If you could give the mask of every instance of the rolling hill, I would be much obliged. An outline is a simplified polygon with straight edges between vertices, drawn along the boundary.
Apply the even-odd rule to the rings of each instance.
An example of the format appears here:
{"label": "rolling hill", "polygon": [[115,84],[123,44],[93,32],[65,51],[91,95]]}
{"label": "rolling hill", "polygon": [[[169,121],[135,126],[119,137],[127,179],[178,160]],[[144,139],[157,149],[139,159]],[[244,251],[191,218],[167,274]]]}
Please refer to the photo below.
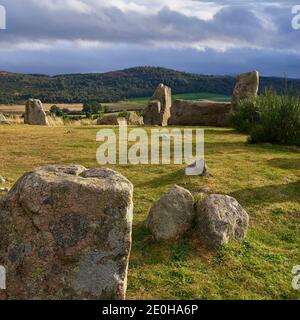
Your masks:
{"label": "rolling hill", "polygon": [[[20,74],[5,72],[0,72],[0,103],[4,104],[13,103],[24,103],[27,99],[32,97],[41,99],[44,103],[80,103],[86,100],[96,100],[100,102],[114,102],[134,98],[151,96],[156,86],[160,83],[164,83],[172,87],[174,94],[193,93],[197,93],[201,92],[231,96],[235,81],[234,76],[219,76],[194,74],[156,67],[137,67],[124,70],[104,73],[76,74],[61,75],[53,76],[33,74]],[[273,87],[278,90],[284,89],[285,83],[284,78],[262,77],[260,91],[263,91],[265,87]],[[300,80],[293,79],[288,81],[296,91],[300,91]]]}

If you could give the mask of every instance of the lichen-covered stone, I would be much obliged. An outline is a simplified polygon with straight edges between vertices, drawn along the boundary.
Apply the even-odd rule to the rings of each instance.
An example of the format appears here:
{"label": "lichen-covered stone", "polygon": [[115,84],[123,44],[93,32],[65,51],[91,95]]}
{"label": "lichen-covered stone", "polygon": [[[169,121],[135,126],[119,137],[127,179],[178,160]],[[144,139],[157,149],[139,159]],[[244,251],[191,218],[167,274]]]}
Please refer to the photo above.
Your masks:
{"label": "lichen-covered stone", "polygon": [[157,88],[148,106],[145,111],[144,117],[144,121],[145,125],[156,126],[167,126],[169,119],[171,115],[172,97],[172,89],[167,86],[161,83]]}
{"label": "lichen-covered stone", "polygon": [[132,126],[140,126],[144,124],[143,117],[139,116],[136,112],[128,112],[127,116],[126,117],[127,125]]}
{"label": "lichen-covered stone", "polygon": [[26,104],[26,106],[24,118],[24,122],[25,124],[34,125],[38,125],[49,126],[49,123],[41,101],[36,99],[29,99]]}
{"label": "lichen-covered stone", "polygon": [[123,118],[119,118],[118,115],[109,115],[107,116],[99,117],[97,120],[97,125],[113,125],[117,126],[126,123],[126,120]]}
{"label": "lichen-covered stone", "polygon": [[124,299],[126,294],[128,265],[131,243],[133,204],[133,185],[125,178],[116,172],[109,169],[96,169],[88,170],[81,166],[45,166],[37,169],[24,175],[4,198],[0,205],[0,265],[6,266],[7,274],[7,283],[6,298],[11,299]]}
{"label": "lichen-covered stone", "polygon": [[173,104],[171,110],[171,116],[169,120],[169,125],[180,125],[203,126],[219,126],[223,127],[228,125],[228,120],[231,109],[231,103],[224,103],[209,101],[198,101],[176,100]]}
{"label": "lichen-covered stone", "polygon": [[252,72],[244,73],[240,75],[237,79],[237,82],[233,93],[232,100],[232,109],[234,110],[238,109],[239,104],[241,100],[246,99],[251,99],[257,97],[259,86],[259,73],[258,71],[254,71]]}
{"label": "lichen-covered stone", "polygon": [[193,205],[194,203],[194,199],[191,193],[187,190],[176,185],[158,201],[154,203],[149,212],[146,222],[146,226],[151,232],[157,240],[175,240],[182,236],[191,228],[195,214]]}
{"label": "lichen-covered stone", "polygon": [[161,125],[161,102],[158,100],[151,100],[145,110],[144,117],[144,124],[150,126],[157,126]]}
{"label": "lichen-covered stone", "polygon": [[211,194],[197,204],[196,217],[196,222],[195,235],[198,239],[209,247],[218,248],[223,245],[227,244],[231,237],[239,241],[245,239],[249,223],[249,217],[247,213],[238,202],[237,200],[229,196],[225,195]]}

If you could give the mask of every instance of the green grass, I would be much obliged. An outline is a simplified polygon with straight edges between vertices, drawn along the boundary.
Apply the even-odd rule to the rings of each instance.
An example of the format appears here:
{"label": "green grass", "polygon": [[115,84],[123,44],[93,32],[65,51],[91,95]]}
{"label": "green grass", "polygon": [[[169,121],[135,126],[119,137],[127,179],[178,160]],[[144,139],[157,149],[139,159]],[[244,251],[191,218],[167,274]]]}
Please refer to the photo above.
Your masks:
{"label": "green grass", "polygon": [[[198,93],[188,93],[173,95],[173,100],[179,99],[188,100],[210,100],[220,102],[229,102],[231,99],[231,97],[223,95],[210,93],[200,92]],[[139,98],[135,98],[126,100],[129,102],[137,102],[141,103],[146,104],[150,101],[148,97],[141,97]]]}
{"label": "green grass", "polygon": [[[266,144],[250,145],[246,144],[246,136],[229,129],[215,128],[206,128],[206,159],[213,177],[207,178],[183,176],[183,166],[170,165],[128,166],[109,166],[123,174],[131,180],[135,187],[134,198],[135,208],[134,212],[133,247],[131,256],[128,283],[128,299],[296,299],[300,299],[300,291],[293,290],[291,286],[292,276],[291,272],[293,265],[300,265],[300,149],[293,147],[274,146]],[[247,240],[242,243],[232,242],[221,250],[217,252],[210,251],[193,240],[191,235],[177,242],[156,242],[143,225],[150,205],[155,201],[174,184],[188,188],[196,198],[201,198],[200,189],[207,185],[215,193],[228,194],[237,198],[250,215],[250,227]],[[7,177],[10,187],[24,173],[38,166],[54,163],[77,163],[89,167],[97,167],[95,156],[98,144],[95,140],[99,126],[69,127],[32,127],[20,126],[0,126],[0,175]]]}

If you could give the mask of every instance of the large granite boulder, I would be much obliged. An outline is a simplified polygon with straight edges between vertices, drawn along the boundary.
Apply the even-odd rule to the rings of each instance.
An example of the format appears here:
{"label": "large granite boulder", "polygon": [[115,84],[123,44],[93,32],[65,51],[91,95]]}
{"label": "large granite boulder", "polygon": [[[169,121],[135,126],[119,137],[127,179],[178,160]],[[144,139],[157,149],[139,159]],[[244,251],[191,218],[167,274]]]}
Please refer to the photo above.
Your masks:
{"label": "large granite boulder", "polygon": [[126,123],[126,120],[123,118],[118,117],[118,115],[107,115],[109,116],[104,116],[97,119],[97,125],[107,125],[118,126],[123,124]]}
{"label": "large granite boulder", "polygon": [[254,71],[252,72],[244,73],[240,75],[237,79],[237,82],[233,93],[232,100],[232,105],[233,111],[237,109],[241,100],[245,99],[249,99],[257,97],[259,86],[259,73],[258,71]]}
{"label": "large granite boulder", "polygon": [[7,274],[7,288],[4,299],[65,299],[69,300],[78,299],[124,299],[126,294],[128,263],[131,246],[132,223],[133,213],[133,186],[125,177],[109,169],[96,169],[88,170],[81,166],[45,166],[37,169],[24,175],[4,198],[0,207],[0,265],[6,266]]}
{"label": "large granite boulder", "polygon": [[143,117],[139,116],[136,112],[128,112],[127,116],[126,117],[127,124],[130,126],[140,126],[144,125]]}
{"label": "large granite boulder", "polygon": [[221,103],[209,101],[198,101],[176,100],[173,105],[171,109],[171,116],[169,120],[169,125],[180,125],[203,126],[226,126],[228,123],[228,116],[231,110],[231,106],[230,103]]}
{"label": "large granite boulder", "polygon": [[26,104],[25,112],[24,121],[25,124],[34,125],[41,125],[48,126],[49,124],[46,114],[43,108],[43,106],[40,100],[34,99],[29,99]]}
{"label": "large granite boulder", "polygon": [[196,230],[195,234],[197,238],[209,247],[218,248],[223,245],[227,244],[230,238],[240,241],[245,239],[249,223],[249,217],[247,213],[237,201],[236,199],[226,195],[221,195],[211,194],[201,202],[198,202],[196,212]]}
{"label": "large granite boulder", "polygon": [[187,190],[178,186],[174,186],[169,192],[164,195],[158,202],[154,203],[150,210],[145,224],[157,240],[173,240],[177,239],[186,233],[191,228],[195,214],[193,205],[194,203],[194,199],[191,193]]}
{"label": "large granite boulder", "polygon": [[172,103],[172,92],[170,88],[163,84],[160,84],[157,88],[148,106],[145,111],[144,120],[145,125],[156,126],[167,126],[169,121]]}
{"label": "large granite boulder", "polygon": [[0,125],[9,125],[10,123],[2,113],[0,113]]}

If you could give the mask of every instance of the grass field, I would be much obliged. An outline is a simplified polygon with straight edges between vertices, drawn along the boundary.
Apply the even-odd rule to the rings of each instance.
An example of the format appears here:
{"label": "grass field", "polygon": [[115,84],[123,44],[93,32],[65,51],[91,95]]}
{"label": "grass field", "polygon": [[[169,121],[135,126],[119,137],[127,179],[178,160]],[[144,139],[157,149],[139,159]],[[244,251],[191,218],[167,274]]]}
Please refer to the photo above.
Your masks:
{"label": "grass field", "polygon": [[[10,114],[10,113],[17,114],[21,114],[25,112],[25,105],[21,105],[16,104],[12,105],[0,105],[0,112]],[[73,111],[81,111],[82,109],[82,104],[55,104],[61,108],[67,108]],[[43,104],[44,110],[48,112],[53,104]]]}
{"label": "grass field", "polygon": [[[229,102],[231,99],[231,97],[223,95],[208,93],[202,92],[198,92],[200,93],[187,93],[174,95],[172,96],[173,100],[173,101],[177,99],[190,100],[210,100],[220,102]],[[145,104],[149,103],[149,98],[145,97],[141,97],[141,98],[128,99],[129,103],[130,101],[135,102],[139,102]]]}
{"label": "grass field", "polygon": [[[104,106],[108,106],[112,111],[117,110],[117,111],[122,110],[139,110],[143,108],[144,106],[143,104],[137,101],[119,101],[121,102],[111,103],[106,103],[102,105]],[[0,112],[6,114],[21,114],[25,112],[25,105],[0,105]],[[65,108],[69,109],[71,111],[82,111],[83,106],[81,105],[83,104],[54,104],[56,105],[62,109]],[[44,110],[48,112],[53,104],[43,104]]]}
{"label": "grass field", "polygon": [[[145,107],[149,103],[149,98],[145,97],[140,98],[136,98],[118,102],[114,103],[103,103],[102,106],[108,106],[111,111],[128,110],[139,110]],[[173,100],[179,99],[192,100],[211,100],[220,102],[225,101],[225,102],[230,101],[230,97],[222,95],[213,94],[207,93],[187,93],[185,94],[173,95]],[[0,112],[6,114],[21,114],[25,112],[25,106],[16,104],[14,105],[0,105]],[[78,104],[55,104],[61,108],[61,109],[66,108],[72,111],[82,111],[82,104]],[[43,104],[45,111],[49,111],[53,104]]]}
{"label": "grass field", "polygon": [[[129,166],[109,166],[123,174],[132,181],[135,187],[134,199],[135,207],[134,216],[133,247],[130,262],[128,285],[128,299],[300,299],[300,292],[292,289],[292,267],[300,264],[300,148],[266,145],[246,145],[246,137],[229,129],[206,128],[206,159],[213,177],[207,178],[184,176],[182,170],[184,166],[169,165]],[[243,205],[250,215],[250,228],[247,240],[242,243],[232,242],[219,252],[213,252],[193,241],[191,236],[178,242],[155,242],[143,224],[150,206],[155,201],[174,184],[188,188],[196,198],[201,198],[200,188],[209,187],[213,193],[228,194],[235,197]],[[87,167],[97,167],[95,156],[98,145],[95,139],[99,127],[94,126],[68,127],[34,127],[20,125],[18,126],[0,126],[0,175],[7,177],[10,187],[24,173],[38,166],[57,163],[72,163],[81,164]]]}

